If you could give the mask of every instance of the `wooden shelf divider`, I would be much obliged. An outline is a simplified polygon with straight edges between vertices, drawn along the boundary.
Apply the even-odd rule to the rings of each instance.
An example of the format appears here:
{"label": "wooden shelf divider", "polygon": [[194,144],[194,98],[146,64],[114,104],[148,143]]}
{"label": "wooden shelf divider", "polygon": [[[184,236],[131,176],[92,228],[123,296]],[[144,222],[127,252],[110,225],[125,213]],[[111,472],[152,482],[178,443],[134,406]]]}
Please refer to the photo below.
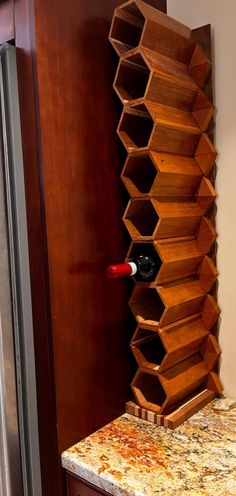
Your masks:
{"label": "wooden shelf divider", "polygon": [[115,10],[109,36],[110,41],[120,58],[113,86],[123,105],[123,109],[117,132],[127,152],[127,157],[122,171],[121,178],[131,197],[122,218],[132,240],[126,258],[126,263],[144,252],[154,258],[155,268],[152,279],[148,283],[141,280],[138,274],[133,277],[135,284],[129,303],[138,325],[135,331],[130,345],[138,366],[131,386],[136,399],[127,403],[127,412],[166,427],[175,428],[223,390],[217,375],[217,364],[220,354],[220,348],[216,337],[217,323],[220,311],[214,296],[214,288],[217,277],[217,270],[211,257],[217,234],[214,227],[214,217],[212,213],[216,194],[211,178],[217,152],[208,134],[212,122],[214,107],[204,89],[209,82],[211,62],[203,47],[196,40],[192,31],[184,25],[140,0],[129,0]]}
{"label": "wooden shelf divider", "polygon": [[[127,56],[120,59],[113,87],[124,105],[144,98],[145,100],[177,109],[190,113],[193,117],[202,131],[207,130],[214,112],[214,107],[205,94],[190,76],[183,79],[180,75],[176,74],[176,68],[171,59],[162,59],[162,67],[159,68],[158,61],[152,51],[139,48]],[[166,70],[164,73],[164,66]]]}

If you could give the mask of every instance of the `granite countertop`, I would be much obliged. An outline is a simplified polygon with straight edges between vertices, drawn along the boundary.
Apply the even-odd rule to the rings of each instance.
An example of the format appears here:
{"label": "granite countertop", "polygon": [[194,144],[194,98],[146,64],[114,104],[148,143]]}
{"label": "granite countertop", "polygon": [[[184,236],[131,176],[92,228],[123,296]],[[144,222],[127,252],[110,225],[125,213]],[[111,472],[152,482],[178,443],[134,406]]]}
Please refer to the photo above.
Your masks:
{"label": "granite countertop", "polygon": [[174,431],[157,426],[127,414],[123,415],[66,451],[62,455],[62,464],[64,468],[100,488],[115,496],[152,496],[160,494],[167,496],[227,496],[236,495],[236,401],[224,398],[215,400]]}

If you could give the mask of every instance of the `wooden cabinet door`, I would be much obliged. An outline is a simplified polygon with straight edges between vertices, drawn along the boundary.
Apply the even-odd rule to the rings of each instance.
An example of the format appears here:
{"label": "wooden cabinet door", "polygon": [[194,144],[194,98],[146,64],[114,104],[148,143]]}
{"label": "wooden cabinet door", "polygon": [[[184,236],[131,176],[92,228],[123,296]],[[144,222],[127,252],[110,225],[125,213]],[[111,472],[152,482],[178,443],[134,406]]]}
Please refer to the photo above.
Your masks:
{"label": "wooden cabinet door", "polygon": [[120,174],[124,159],[116,135],[116,129],[120,112],[116,106],[117,101],[112,86],[117,64],[116,55],[109,43],[108,36],[114,8],[123,2],[119,0],[80,0],[45,2],[35,0],[36,10],[36,43],[38,90],[41,131],[43,194],[44,198],[49,276],[52,334],[59,450],[65,449],[123,412],[126,400],[130,394],[129,385],[132,374],[129,353],[129,343],[133,328],[129,321],[127,280],[110,281],[106,276],[106,266],[124,260],[127,249],[125,230],[122,221],[123,207]]}

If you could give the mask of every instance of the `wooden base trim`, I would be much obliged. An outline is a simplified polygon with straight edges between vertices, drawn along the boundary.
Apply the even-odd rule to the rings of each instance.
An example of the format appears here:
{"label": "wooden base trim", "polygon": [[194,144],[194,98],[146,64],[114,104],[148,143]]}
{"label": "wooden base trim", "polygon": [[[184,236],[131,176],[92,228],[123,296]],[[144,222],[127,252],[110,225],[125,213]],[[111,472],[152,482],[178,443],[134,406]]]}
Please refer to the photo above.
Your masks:
{"label": "wooden base trim", "polygon": [[132,415],[160,426],[168,428],[174,430],[192,416],[200,409],[207,405],[216,395],[216,393],[212,391],[206,389],[195,396],[190,400],[182,404],[179,408],[175,409],[172,413],[165,415],[160,415],[153,412],[144,408],[138,406],[135,400],[126,403],[126,412]]}

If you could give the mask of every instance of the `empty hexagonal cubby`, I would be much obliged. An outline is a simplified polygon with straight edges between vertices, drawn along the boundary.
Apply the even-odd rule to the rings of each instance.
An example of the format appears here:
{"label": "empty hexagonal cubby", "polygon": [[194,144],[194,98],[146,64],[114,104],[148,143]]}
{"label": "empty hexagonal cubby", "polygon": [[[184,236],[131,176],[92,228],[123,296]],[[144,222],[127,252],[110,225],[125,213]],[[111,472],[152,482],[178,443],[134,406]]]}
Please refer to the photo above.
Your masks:
{"label": "empty hexagonal cubby", "polygon": [[161,12],[144,2],[134,1],[130,1],[116,8],[111,27],[109,38],[116,51],[120,55],[141,44],[142,46],[158,52],[162,54],[180,61],[185,64],[189,64],[195,44],[190,36],[191,32],[189,28],[176,20],[165,15]]}
{"label": "empty hexagonal cubby", "polygon": [[147,152],[133,155],[129,155],[126,162],[122,176],[124,182],[128,189],[132,192],[132,185],[136,188],[140,194],[148,194],[151,189],[157,174],[157,170],[153,162],[149,153]]}
{"label": "empty hexagonal cubby", "polygon": [[140,367],[135,376],[132,385],[133,391],[140,406],[151,410],[158,413],[167,413],[174,405],[178,405],[184,400],[192,397],[190,396],[205,389],[207,379],[209,375],[209,370],[206,363],[202,358],[202,354],[198,352],[164,371],[160,375],[157,371],[145,369],[147,367]]}
{"label": "empty hexagonal cubby", "polygon": [[116,77],[114,83],[114,87],[119,96],[124,103],[126,102],[144,97],[150,73],[150,71],[141,54],[137,53],[120,61]]}
{"label": "empty hexagonal cubby", "polygon": [[164,305],[157,291],[153,288],[136,286],[133,292],[129,303],[132,310],[138,322],[143,323],[158,324],[161,318],[164,311]]}
{"label": "empty hexagonal cubby", "polygon": [[153,375],[153,374],[140,369],[139,369],[136,374],[131,385],[132,389],[137,400],[140,405],[145,408],[153,410],[158,414],[161,410],[162,406],[166,399],[166,395],[164,390],[157,375]]}
{"label": "empty hexagonal cubby", "polygon": [[111,42],[120,56],[124,52],[137,46],[138,46],[141,36],[143,27],[145,20],[140,10],[135,2],[133,2],[116,9],[111,28],[109,37]]}
{"label": "empty hexagonal cubby", "polygon": [[215,109],[204,92],[198,89],[198,87],[191,81],[183,83],[181,78],[176,77],[175,71],[172,66],[172,71],[175,75],[175,79],[171,79],[164,73],[169,71],[171,63],[168,64],[164,71],[160,69],[158,57],[155,52],[148,52],[139,47],[129,56],[120,60],[114,82],[114,88],[123,104],[134,100],[143,98],[154,102],[183,110],[191,113],[201,130],[207,130]]}
{"label": "empty hexagonal cubby", "polygon": [[[149,257],[153,261],[154,265],[153,264],[150,271],[149,263],[141,270],[141,274],[139,271],[133,276],[136,281],[146,281],[151,282],[155,281],[158,272],[160,268],[162,263],[160,258],[152,242],[147,243],[143,242],[133,242],[127,254],[126,261],[137,263],[140,256]],[[146,276],[145,272],[145,268],[148,273]]]}
{"label": "empty hexagonal cubby", "polygon": [[125,224],[132,237],[152,237],[157,224],[159,218],[151,200],[132,199],[129,203],[126,211],[123,218]]}
{"label": "empty hexagonal cubby", "polygon": [[138,240],[164,239],[168,238],[195,235],[200,223],[202,216],[202,212],[200,207],[197,202],[189,201],[177,201],[169,202],[164,199],[146,198],[132,198],[129,202],[123,217],[124,222],[133,240]]}
{"label": "empty hexagonal cubby", "polygon": [[201,131],[190,112],[186,112],[175,108],[175,112],[171,107],[142,99],[137,103],[126,106],[122,114],[117,131],[120,138],[127,150],[129,152],[148,147],[154,151],[171,153],[186,156],[193,157],[197,146],[201,136]]}
{"label": "empty hexagonal cubby", "polygon": [[154,196],[161,198],[170,196],[190,198],[195,194],[202,178],[202,173],[196,162],[193,158],[183,157],[176,155],[156,152],[149,150],[145,151],[141,150],[129,154],[124,165],[121,177],[131,197]]}
{"label": "empty hexagonal cubby", "polygon": [[137,148],[142,148],[148,146],[151,134],[153,129],[154,123],[152,118],[145,104],[140,104],[127,109],[123,112],[121,118],[118,128],[118,133],[124,145],[128,151],[134,150]]}
{"label": "empty hexagonal cubby", "polygon": [[131,342],[131,348],[139,366],[144,366],[151,369],[158,369],[166,353],[165,349],[158,333],[154,331],[149,330],[145,330],[141,328],[138,328]]}

